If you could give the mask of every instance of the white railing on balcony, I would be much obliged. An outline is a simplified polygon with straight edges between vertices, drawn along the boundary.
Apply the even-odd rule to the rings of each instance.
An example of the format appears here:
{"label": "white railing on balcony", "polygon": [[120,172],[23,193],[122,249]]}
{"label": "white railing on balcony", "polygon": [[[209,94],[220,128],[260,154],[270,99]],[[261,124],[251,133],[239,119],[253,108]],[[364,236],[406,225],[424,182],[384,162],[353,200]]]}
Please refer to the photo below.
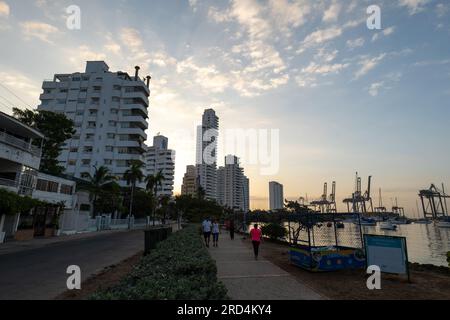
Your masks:
{"label": "white railing on balcony", "polygon": [[10,187],[14,187],[14,188],[18,187],[19,183],[18,180],[12,180],[1,178],[0,179],[0,185]]}
{"label": "white railing on balcony", "polygon": [[0,141],[1,141],[19,148],[29,152],[36,156],[41,156],[41,148],[34,146],[30,143],[21,139],[15,137],[9,134],[0,131]]}

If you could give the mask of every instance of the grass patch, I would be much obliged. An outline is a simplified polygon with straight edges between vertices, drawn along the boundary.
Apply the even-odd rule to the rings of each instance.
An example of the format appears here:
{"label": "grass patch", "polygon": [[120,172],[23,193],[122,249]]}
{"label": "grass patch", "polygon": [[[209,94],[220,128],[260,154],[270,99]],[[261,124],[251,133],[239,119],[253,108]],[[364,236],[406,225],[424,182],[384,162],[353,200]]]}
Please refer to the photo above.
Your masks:
{"label": "grass patch", "polygon": [[163,241],[148,255],[144,257],[129,275],[118,285],[112,288],[96,293],[90,297],[95,300],[220,300],[227,299],[227,291],[224,285],[217,280],[217,267],[204,246],[196,228],[188,227],[170,236],[167,240]]}

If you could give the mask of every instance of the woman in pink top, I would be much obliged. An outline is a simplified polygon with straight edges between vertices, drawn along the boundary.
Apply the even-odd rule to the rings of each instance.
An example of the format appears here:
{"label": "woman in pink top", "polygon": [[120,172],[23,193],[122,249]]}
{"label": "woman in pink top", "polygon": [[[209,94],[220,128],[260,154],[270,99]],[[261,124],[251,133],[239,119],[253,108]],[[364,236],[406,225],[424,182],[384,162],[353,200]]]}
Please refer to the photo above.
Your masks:
{"label": "woman in pink top", "polygon": [[261,242],[262,231],[259,229],[257,224],[255,224],[253,229],[250,232],[250,234],[254,250],[255,258],[256,261],[258,258],[259,251],[259,247]]}

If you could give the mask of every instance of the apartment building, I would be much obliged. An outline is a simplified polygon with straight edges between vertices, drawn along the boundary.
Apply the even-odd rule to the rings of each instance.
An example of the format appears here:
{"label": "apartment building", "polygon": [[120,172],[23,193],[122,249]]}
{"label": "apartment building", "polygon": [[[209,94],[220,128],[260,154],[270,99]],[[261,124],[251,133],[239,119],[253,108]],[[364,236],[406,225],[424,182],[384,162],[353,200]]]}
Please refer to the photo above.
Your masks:
{"label": "apartment building", "polygon": [[271,181],[270,183],[269,181],[269,207],[271,211],[274,211],[279,210],[284,208],[284,200],[283,185],[275,181]]}
{"label": "apartment building", "polygon": [[244,174],[244,170],[240,166],[238,157],[230,155],[225,158],[225,166],[219,168],[217,175],[217,191],[218,203],[223,206],[235,210],[243,211],[247,212],[249,209],[249,180]]}
{"label": "apartment building", "polygon": [[146,171],[147,175],[155,175],[160,172],[164,175],[164,180],[157,190],[157,195],[166,196],[172,196],[174,187],[175,161],[175,151],[168,149],[168,138],[162,135],[154,136],[153,142],[153,146],[148,148],[145,158],[146,164]]}
{"label": "apartment building", "polygon": [[196,156],[197,172],[199,179],[199,185],[204,191],[206,200],[217,200],[217,150],[219,123],[219,119],[213,109],[206,109],[202,117],[202,125],[198,127],[197,134],[197,147]]}
{"label": "apartment building", "polygon": [[150,76],[144,81],[139,76],[139,67],[135,67],[135,75],[131,76],[125,72],[110,72],[107,64],[103,61],[87,61],[85,72],[79,72],[67,74],[55,74],[52,80],[43,82],[42,88],[43,92],[40,97],[41,103],[37,109],[56,112],[64,114],[75,123],[76,134],[67,141],[58,159],[61,165],[66,168],[66,174],[78,178],[85,179],[94,173],[96,167],[105,166],[109,168],[111,173],[119,178],[119,185],[127,186],[123,176],[133,160],[144,162],[146,148],[144,142],[148,139],[145,132],[148,128],[149,86]]}
{"label": "apartment building", "polygon": [[185,195],[195,197],[197,196],[198,188],[198,179],[197,170],[196,166],[191,165],[187,165],[186,172],[183,178],[183,181],[181,191],[181,195]]}

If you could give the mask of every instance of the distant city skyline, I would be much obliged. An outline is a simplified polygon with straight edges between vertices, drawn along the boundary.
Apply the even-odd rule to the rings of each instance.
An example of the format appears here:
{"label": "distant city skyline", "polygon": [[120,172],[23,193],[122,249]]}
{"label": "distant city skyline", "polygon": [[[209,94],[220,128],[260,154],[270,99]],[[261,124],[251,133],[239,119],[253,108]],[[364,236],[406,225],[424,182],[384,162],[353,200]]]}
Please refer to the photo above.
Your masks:
{"label": "distant city skyline", "polygon": [[[158,132],[169,138],[171,148],[177,151],[174,192],[179,194],[186,166],[195,164],[196,130],[205,108],[214,108],[221,122],[220,133],[230,129],[280,129],[280,170],[276,175],[262,176],[258,165],[246,165],[246,155],[237,154],[250,180],[251,208],[268,209],[268,181],[283,183],[285,198],[294,199],[308,195],[308,199],[319,199],[324,182],[337,181],[337,210],[344,211],[342,200],[353,192],[355,171],[359,171],[365,191],[368,176],[373,175],[372,198],[378,203],[377,189],[382,188],[384,205],[390,208],[397,197],[399,206],[404,206],[408,215],[415,216],[418,190],[443,183],[450,189],[450,151],[448,147],[450,108],[450,4],[444,0],[386,1],[287,0],[159,1],[132,1],[111,0],[107,2],[79,0],[77,4],[81,10],[81,30],[68,30],[66,8],[74,3],[64,0],[0,0],[0,36],[3,44],[0,53],[0,110],[11,115],[11,107],[37,108],[42,82],[55,74],[82,71],[87,60],[103,60],[113,69],[134,74],[134,65],[140,65],[142,76],[152,74],[147,145]],[[382,30],[368,30],[366,9],[371,3],[381,6]],[[228,151],[218,148],[219,167]]]}

